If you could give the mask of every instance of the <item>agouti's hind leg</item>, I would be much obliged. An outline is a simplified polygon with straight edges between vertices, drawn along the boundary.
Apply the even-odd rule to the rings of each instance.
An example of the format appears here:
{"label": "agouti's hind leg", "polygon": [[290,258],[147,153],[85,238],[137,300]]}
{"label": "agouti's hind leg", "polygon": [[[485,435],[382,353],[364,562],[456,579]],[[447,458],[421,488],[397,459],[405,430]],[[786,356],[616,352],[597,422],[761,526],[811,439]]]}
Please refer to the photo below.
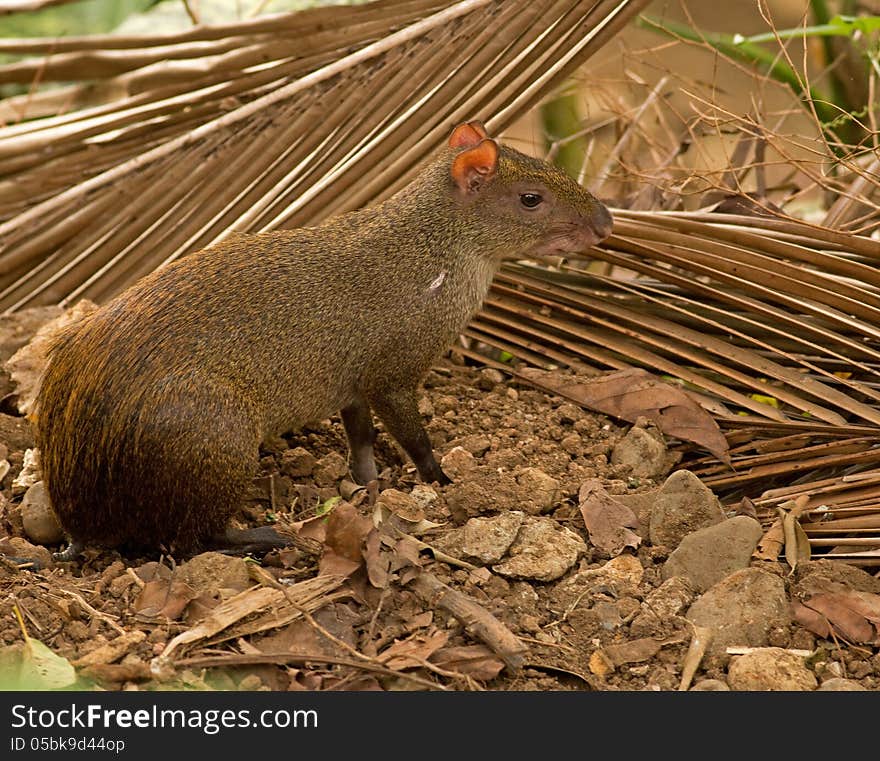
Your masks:
{"label": "agouti's hind leg", "polygon": [[436,481],[443,485],[451,483],[435,459],[430,441],[424,428],[418,408],[416,389],[397,389],[392,391],[384,391],[373,396],[370,400],[377,414],[384,423],[388,431],[403,448],[413,461],[417,468],[421,479],[428,483]]}
{"label": "agouti's hind leg", "polygon": [[374,456],[373,446],[376,438],[376,434],[369,406],[365,399],[358,397],[354,402],[340,411],[341,416],[349,444],[349,468],[352,476],[357,483],[364,485],[378,477]]}

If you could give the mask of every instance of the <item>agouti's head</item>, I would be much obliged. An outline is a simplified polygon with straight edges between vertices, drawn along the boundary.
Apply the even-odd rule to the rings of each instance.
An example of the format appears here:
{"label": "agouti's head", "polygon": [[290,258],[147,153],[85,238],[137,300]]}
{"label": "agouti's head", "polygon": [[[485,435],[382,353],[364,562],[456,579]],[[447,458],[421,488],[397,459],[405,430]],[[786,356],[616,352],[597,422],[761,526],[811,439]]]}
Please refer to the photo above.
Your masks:
{"label": "agouti's head", "polygon": [[449,140],[449,147],[455,151],[450,170],[453,194],[463,213],[472,218],[477,217],[492,228],[493,236],[503,236],[492,254],[509,257],[533,257],[582,253],[611,234],[613,219],[606,206],[561,170],[546,162],[523,154],[490,138],[480,122],[471,122],[457,126]]}

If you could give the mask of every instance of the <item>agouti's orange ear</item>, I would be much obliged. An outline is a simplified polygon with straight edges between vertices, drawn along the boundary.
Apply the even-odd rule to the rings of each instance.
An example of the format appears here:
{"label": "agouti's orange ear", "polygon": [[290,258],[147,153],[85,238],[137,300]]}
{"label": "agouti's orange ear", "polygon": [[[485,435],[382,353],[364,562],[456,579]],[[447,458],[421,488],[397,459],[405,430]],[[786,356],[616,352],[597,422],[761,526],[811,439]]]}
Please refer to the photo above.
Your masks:
{"label": "agouti's orange ear", "polygon": [[453,148],[473,147],[479,144],[482,139],[489,136],[481,122],[477,121],[472,121],[460,125],[455,128],[449,139],[449,146]]}
{"label": "agouti's orange ear", "polygon": [[495,175],[497,169],[498,153],[498,145],[492,139],[484,139],[475,146],[464,151],[456,156],[451,167],[451,173],[454,180],[461,191],[465,193],[475,193]]}

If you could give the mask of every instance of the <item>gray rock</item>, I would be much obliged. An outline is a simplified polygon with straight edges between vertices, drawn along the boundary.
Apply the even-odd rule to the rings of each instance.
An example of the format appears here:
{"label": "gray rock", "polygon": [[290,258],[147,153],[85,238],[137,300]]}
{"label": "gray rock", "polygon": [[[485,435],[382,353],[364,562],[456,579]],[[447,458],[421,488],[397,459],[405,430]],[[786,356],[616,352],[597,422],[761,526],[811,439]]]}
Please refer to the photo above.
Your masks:
{"label": "gray rock", "polygon": [[30,540],[38,544],[49,545],[57,544],[63,540],[64,533],[52,508],[43,481],[38,481],[28,489],[21,504],[21,514],[24,532]]}
{"label": "gray rock", "polygon": [[623,554],[611,559],[599,568],[589,568],[576,573],[555,585],[550,594],[554,601],[566,608],[580,600],[589,599],[590,593],[594,590],[608,595],[609,591],[616,597],[636,591],[644,576],[644,570],[638,558],[628,554]]}
{"label": "gray rock", "polygon": [[821,691],[866,691],[868,690],[856,681],[844,678],[832,678],[823,682],[819,689]]}
{"label": "gray rock", "polygon": [[730,687],[723,681],[715,679],[704,679],[694,684],[690,689],[690,691],[730,691]]}
{"label": "gray rock", "polygon": [[714,631],[708,652],[715,654],[724,654],[728,646],[765,647],[768,643],[768,634],[773,627],[789,625],[791,619],[784,584],[778,576],[757,568],[747,568],[735,572],[718,582],[695,601],[687,611],[686,618],[696,625],[709,628]]}
{"label": "gray rock", "polygon": [[454,557],[482,564],[490,564],[499,562],[513,543],[523,523],[524,515],[521,511],[511,511],[497,516],[486,518],[471,518],[460,528],[451,530],[445,535],[432,540],[435,546]]}
{"label": "gray rock", "polygon": [[808,598],[815,595],[843,591],[853,591],[880,594],[880,579],[861,569],[840,561],[824,560],[818,560],[798,564],[792,589],[792,598]]}
{"label": "gray rock", "polygon": [[684,537],[699,529],[719,523],[725,518],[720,503],[713,493],[692,473],[686,470],[679,470],[672,474],[657,491],[653,507],[650,514],[649,535],[651,543],[655,545],[664,545],[672,549],[676,548]]}
{"label": "gray rock", "polygon": [[703,592],[734,571],[748,567],[751,556],[764,533],[759,522],[746,516],[736,516],[715,525],[700,529],[684,537],[679,545],[671,554],[661,570],[663,578],[668,579],[674,576],[685,576],[691,581],[696,591]]}
{"label": "gray rock", "polygon": [[668,468],[667,448],[661,434],[639,427],[633,427],[614,447],[611,454],[611,464],[618,466],[628,467],[632,476],[639,478],[655,478],[664,474]]}
{"label": "gray rock", "polygon": [[731,689],[738,691],[808,691],[815,690],[817,686],[816,676],[806,667],[803,658],[780,648],[771,647],[758,649],[734,658],[728,669],[728,682]]}
{"label": "gray rock", "polygon": [[493,567],[493,571],[505,577],[551,581],[561,577],[576,564],[579,558],[586,553],[587,545],[578,535],[549,518],[539,518],[527,517],[509,551],[510,559]]}

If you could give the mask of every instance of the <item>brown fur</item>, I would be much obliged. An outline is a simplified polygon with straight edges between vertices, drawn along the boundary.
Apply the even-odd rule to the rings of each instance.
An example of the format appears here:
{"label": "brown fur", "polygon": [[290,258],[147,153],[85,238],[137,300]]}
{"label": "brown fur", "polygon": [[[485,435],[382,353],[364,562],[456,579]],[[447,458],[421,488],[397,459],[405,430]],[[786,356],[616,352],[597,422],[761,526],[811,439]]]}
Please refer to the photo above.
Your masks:
{"label": "brown fur", "polygon": [[[415,409],[418,387],[426,371],[477,311],[502,257],[571,249],[573,237],[598,239],[610,232],[610,214],[597,200],[554,167],[501,146],[495,176],[476,192],[462,192],[451,177],[450,165],[461,150],[444,147],[408,187],[383,203],[331,219],[319,227],[236,236],[152,273],[66,332],[55,344],[38,399],[38,434],[43,472],[54,509],[70,538],[85,545],[116,546],[126,543],[194,549],[222,530],[256,470],[259,444],[269,434],[292,430],[345,408],[373,409],[417,462],[422,477],[443,477],[430,452],[416,453],[427,440]],[[518,206],[523,187],[539,187],[555,199],[550,213],[524,214]],[[349,432],[357,473],[367,480],[372,472],[371,435]]]}

